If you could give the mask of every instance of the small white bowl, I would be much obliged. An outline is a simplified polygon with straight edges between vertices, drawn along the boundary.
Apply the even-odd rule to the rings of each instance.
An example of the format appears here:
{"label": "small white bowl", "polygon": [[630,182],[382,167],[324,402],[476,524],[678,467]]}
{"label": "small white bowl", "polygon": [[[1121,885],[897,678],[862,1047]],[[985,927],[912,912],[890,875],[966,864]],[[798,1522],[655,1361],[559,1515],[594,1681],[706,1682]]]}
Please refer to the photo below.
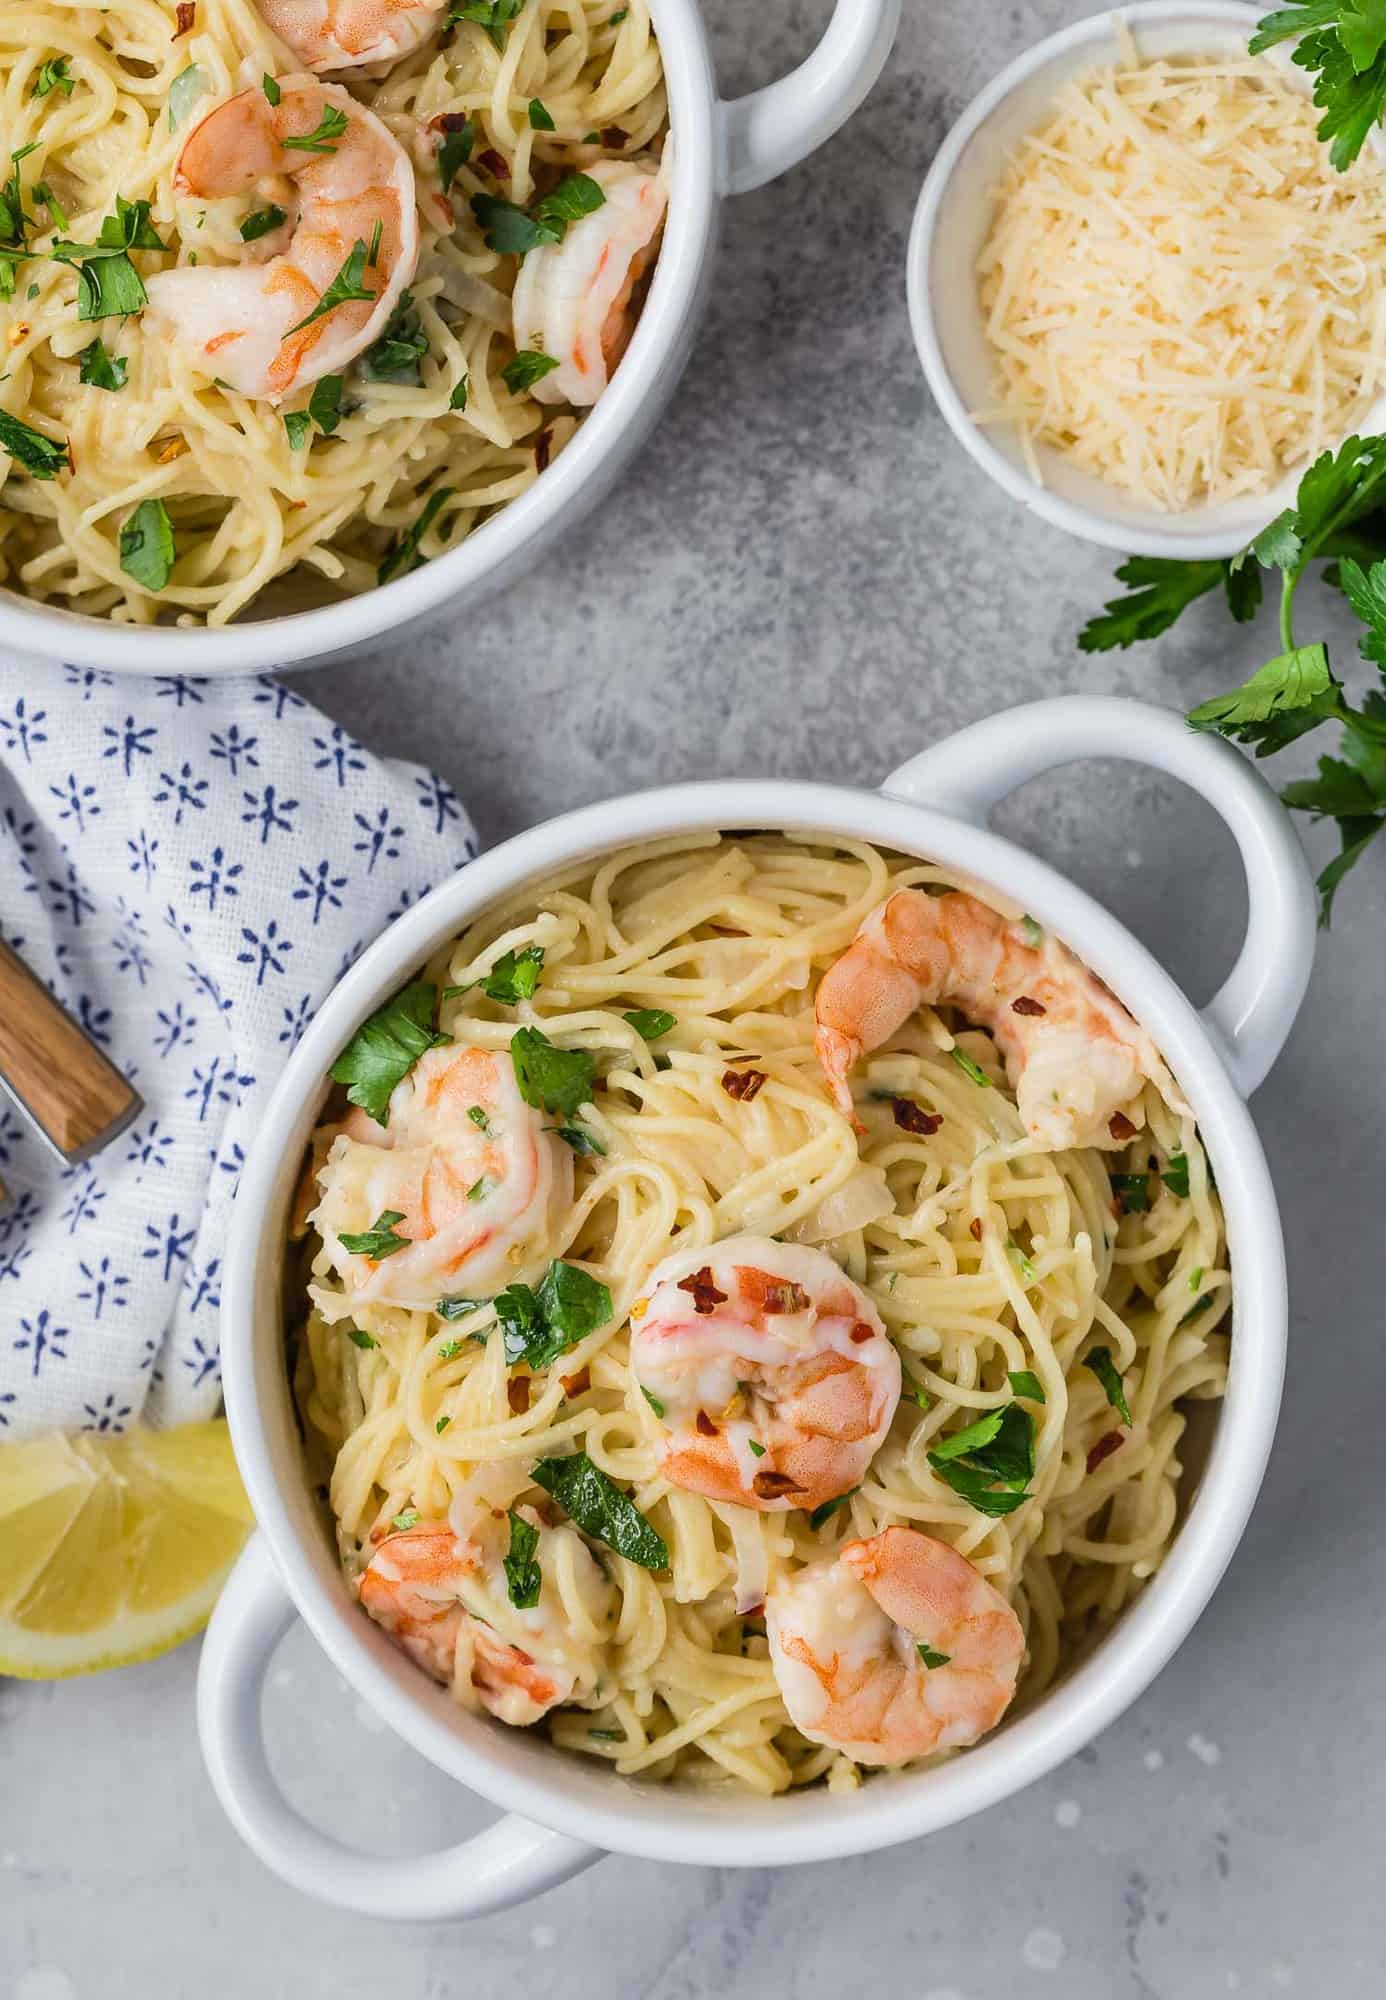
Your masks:
{"label": "small white bowl", "polygon": [[[1141,503],[1042,444],[1035,447],[1043,484],[1038,484],[1026,463],[1017,429],[1009,424],[980,425],[970,413],[994,402],[994,363],[973,275],[993,219],[993,194],[1014,147],[1043,122],[1065,82],[1119,59],[1118,22],[1125,22],[1144,57],[1244,54],[1263,8],[1222,0],[1193,5],[1174,0],[1154,0],[1092,16],[1042,41],[1006,68],[976,97],[949,133],[928,172],[917,208],[908,251],[909,306],[914,336],[930,388],[953,433],[975,461],[1014,498],[1052,524],[1084,539],[1122,552],[1189,559],[1232,555],[1294,499],[1300,473],[1296,469],[1266,493],[1171,514]],[[1298,89],[1312,90],[1307,74],[1290,62],[1285,44],[1265,57]],[[1386,398],[1379,398],[1351,429],[1366,434],[1386,423]]]}

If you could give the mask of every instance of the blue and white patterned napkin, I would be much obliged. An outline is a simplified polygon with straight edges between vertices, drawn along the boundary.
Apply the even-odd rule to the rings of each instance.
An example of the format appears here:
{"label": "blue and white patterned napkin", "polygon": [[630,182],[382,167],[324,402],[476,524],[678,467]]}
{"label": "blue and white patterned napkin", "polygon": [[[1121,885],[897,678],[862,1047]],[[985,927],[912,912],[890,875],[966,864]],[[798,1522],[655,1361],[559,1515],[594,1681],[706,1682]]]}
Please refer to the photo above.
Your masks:
{"label": "blue and white patterned napkin", "polygon": [[16,1439],[50,1426],[112,1430],[143,1420],[166,1424],[212,1415],[219,1401],[218,1321],[220,1265],[229,1207],[261,1103],[316,1007],[345,969],[388,922],[477,852],[471,823],[450,785],[430,771],[376,758],[296,693],[274,681],[119,680],[91,669],[0,666],[0,932],[133,1081],[146,1104],[136,1123],[85,1166],[64,1171],[35,1132],[0,1107],[0,1175],[12,1198],[0,1214],[0,1439]]}

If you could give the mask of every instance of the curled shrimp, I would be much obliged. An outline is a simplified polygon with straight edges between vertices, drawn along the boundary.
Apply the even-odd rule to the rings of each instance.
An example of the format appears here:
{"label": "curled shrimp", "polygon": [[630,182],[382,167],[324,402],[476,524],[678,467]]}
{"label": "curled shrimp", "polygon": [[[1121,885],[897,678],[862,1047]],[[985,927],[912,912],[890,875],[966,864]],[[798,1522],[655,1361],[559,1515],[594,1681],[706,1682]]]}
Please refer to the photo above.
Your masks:
{"label": "curled shrimp", "polygon": [[816,1052],[836,1101],[846,1115],[854,1115],[848,1075],[863,1054],[883,1044],[923,1004],[956,1006],[970,1021],[990,1029],[1004,1057],[1024,1125],[1036,1144],[1048,1150],[1123,1144],[1136,1129],[1125,1119],[1111,1129],[1115,1116],[1139,1094],[1144,1078],[1170,1083],[1153,1043],[1104,985],[1064,945],[1046,935],[1033,943],[1033,925],[1010,922],[975,897],[957,890],[938,897],[906,888],[893,894],[866,919],[852,944],[821,980],[816,997]]}
{"label": "curled shrimp", "polygon": [[[258,85],[227,100],[196,124],[183,145],[175,175],[176,192],[206,199],[252,191],[263,181],[287,174],[295,184],[299,215],[286,240],[282,229],[264,240],[272,255],[227,267],[182,267],[150,278],[147,289],[155,318],[194,363],[244,395],[278,402],[295,389],[345,367],[381,334],[416,267],[418,247],[414,173],[408,154],[380,120],[339,87],[308,80],[285,80],[273,105]],[[354,257],[364,298],[349,298],[312,317]],[[293,145],[292,140],[324,134],[311,150]]]}
{"label": "curled shrimp", "polygon": [[656,255],[669,197],[663,169],[635,160],[607,160],[584,171],[602,189],[604,205],[570,224],[561,244],[533,248],[524,258],[513,292],[513,324],[516,349],[542,352],[560,363],[530,390],[540,401],[586,407],[600,398],[631,337],[638,311],[635,291]]}
{"label": "curled shrimp", "polygon": [[359,1579],[359,1600],[369,1615],[430,1676],[514,1727],[532,1724],[558,1704],[594,1705],[601,1680],[604,1640],[614,1617],[614,1591],[576,1531],[565,1524],[549,1527],[532,1507],[520,1506],[514,1515],[537,1532],[538,1598],[532,1605],[517,1607],[511,1600],[504,1564],[512,1531],[506,1511],[480,1508],[463,1534],[446,1521],[424,1521],[384,1536]]}
{"label": "curled shrimp", "polygon": [[766,1627],[774,1673],[791,1720],[807,1738],[839,1749],[858,1763],[888,1766],[972,1743],[996,1725],[1012,1699],[1026,1646],[1020,1622],[1004,1597],[955,1549],[914,1529],[893,1526],[870,1538],[847,1543],[833,1560],[815,1563],[774,1581],[766,1600]]}
{"label": "curled shrimp", "polygon": [[[428,1309],[446,1294],[490,1292],[507,1284],[527,1257],[540,1255],[552,1219],[572,1198],[571,1153],[520,1094],[511,1056],[456,1044],[427,1051],[392,1094],[386,1127],[355,1110],[334,1137],[317,1176],[321,1197],[311,1218],[352,1301]],[[399,1218],[387,1230],[405,1245],[372,1255],[342,1240],[369,1232],[386,1213]]]}
{"label": "curled shrimp", "polygon": [[716,1499],[766,1511],[813,1508],[859,1483],[890,1425],[901,1394],[902,1366],[870,1298],[821,1250],[745,1234],[665,1259],[653,1273],[643,1311],[632,1313],[631,1363],[638,1383],[660,1421],[660,1470],[670,1484]]}
{"label": "curled shrimp", "polygon": [[414,51],[436,30],[446,0],[257,0],[258,11],[269,27],[311,71],[321,73],[378,62],[397,62]]}

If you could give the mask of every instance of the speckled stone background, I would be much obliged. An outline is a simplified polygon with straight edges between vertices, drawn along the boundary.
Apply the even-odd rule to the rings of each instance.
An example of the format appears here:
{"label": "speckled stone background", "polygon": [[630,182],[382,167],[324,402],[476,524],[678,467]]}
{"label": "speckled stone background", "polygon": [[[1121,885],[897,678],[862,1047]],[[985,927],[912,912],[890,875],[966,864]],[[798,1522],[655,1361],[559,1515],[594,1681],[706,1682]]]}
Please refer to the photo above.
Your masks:
{"label": "speckled stone background", "polygon": [[[835,2000],[845,1990],[925,2000],[1208,2000],[1229,1994],[1335,2000],[1386,1992],[1380,1947],[1382,1704],[1381,1303],[1385,852],[1375,854],[1344,889],[1298,1032],[1256,1105],[1288,1230],[1295,1315],[1286,1414],[1262,1503],[1220,1595],[1157,1686],[1081,1758],[1014,1800],[949,1833],[861,1861],[776,1873],[698,1873],[616,1859],[528,1908],[471,1927],[409,1931],[325,1912],[281,1887],[241,1848],[205,1783],[192,1726],[196,1649],[100,1680],[48,1687],[0,1686],[0,2000],[434,2000],[557,1993],[565,2000]],[[635,472],[540,572],[471,620],[314,678],[312,695],[378,747],[435,761],[463,787],[490,839],[575,804],[668,778],[761,772],[871,783],[915,747],[997,707],[1057,690],[1115,690],[1181,707],[1237,680],[1275,648],[1269,620],[1244,633],[1203,605],[1158,647],[1091,661],[1074,650],[1075,630],[1107,593],[1110,562],[1024,516],[962,458],[922,387],[902,296],[904,241],[920,179],[948,123],[1003,61],[1086,9],[1075,0],[905,0],[906,25],[870,106],[808,167],[728,209],[717,294],[682,390]],[[1207,809],[1174,786],[1123,767],[1031,786],[1005,813],[1006,825],[1108,901],[1203,999],[1231,962],[1244,908],[1231,845]],[[385,1733],[300,1633],[287,1641],[268,1693],[268,1728],[291,1796],[345,1837],[401,1852],[451,1840],[489,1815]],[[807,52],[828,0],[708,0],[724,91],[767,80]],[[1352,652],[1334,606],[1315,601],[1342,668]]]}

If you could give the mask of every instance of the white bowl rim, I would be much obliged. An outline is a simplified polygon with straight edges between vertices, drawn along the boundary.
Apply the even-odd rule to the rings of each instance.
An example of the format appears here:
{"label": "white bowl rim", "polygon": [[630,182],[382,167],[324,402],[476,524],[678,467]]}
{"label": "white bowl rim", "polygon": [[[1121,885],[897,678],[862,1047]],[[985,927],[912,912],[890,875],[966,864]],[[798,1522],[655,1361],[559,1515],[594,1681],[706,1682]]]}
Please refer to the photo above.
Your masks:
{"label": "white bowl rim", "polygon": [[[1089,1741],[1147,1687],[1190,1630],[1232,1557],[1259,1487],[1273,1436],[1284,1363],[1288,1311],[1284,1259],[1275,1195],[1254,1125],[1195,1009],[1158,962],[1116,919],[1054,869],[996,834],[899,798],[831,785],[778,781],[712,781],[637,793],[572,812],[503,843],[433,891],[365,954],[322,1005],[273,1092],[237,1200],[225,1269],[223,1335],[227,1412],[250,1499],[275,1564],[300,1613],[344,1676],[413,1747],[471,1789],[546,1826],[610,1850],[657,1859],[734,1866],[798,1863],[870,1851],[941,1828],[1023,1788]],[[302,1463],[277,1466],[259,1396],[284,1396],[282,1334],[255,1341],[261,1222],[274,1202],[284,1154],[318,1094],[326,1068],[359,1021],[469,918],[499,896],[569,860],[682,829],[768,825],[844,833],[927,855],[999,886],[1056,931],[1124,998],[1154,1035],[1195,1111],[1219,1179],[1237,1281],[1232,1374],[1201,1483],[1167,1560],[1138,1600],[1080,1668],[997,1735],[939,1768],[874,1781],[853,1795],[793,1794],[769,1801],[705,1796],[574,1769],[583,1762],[541,1745],[539,1762],[505,1753],[489,1723],[460,1715],[373,1627],[297,1535],[283,1482],[302,1479]]]}
{"label": "white bowl rim", "polygon": [[650,0],[667,83],[674,148],[666,231],[639,321],[609,387],[550,466],[526,491],[445,554],[384,585],[315,609],[234,623],[222,628],[125,625],[29,599],[0,585],[0,644],[59,663],[80,656],[108,671],[149,676],[181,674],[204,678],[318,664],[424,617],[463,591],[480,590],[496,572],[499,579],[532,541],[554,531],[562,514],[578,504],[640,418],[648,399],[657,397],[698,302],[720,201],[717,91],[705,29],[695,0]]}
{"label": "white bowl rim", "polygon": [[[932,247],[941,210],[954,172],[970,141],[1012,91],[1057,57],[1111,40],[1114,20],[1135,30],[1164,23],[1221,21],[1245,27],[1249,37],[1266,10],[1239,0],[1136,0],[1136,4],[1107,6],[1036,42],[1007,65],[974,97],[948,133],[928,171],[916,205],[907,251],[907,296],[913,336],[930,390],[953,435],[967,453],[1008,495],[1041,518],[1077,538],[1121,553],[1189,560],[1222,558],[1235,554],[1253,537],[1255,527],[1176,531],[1115,519],[1037,484],[995,446],[985,427],[975,422],[953,382],[938,330],[933,304]],[[1266,521],[1279,511],[1277,497],[1283,480],[1267,494]]]}

